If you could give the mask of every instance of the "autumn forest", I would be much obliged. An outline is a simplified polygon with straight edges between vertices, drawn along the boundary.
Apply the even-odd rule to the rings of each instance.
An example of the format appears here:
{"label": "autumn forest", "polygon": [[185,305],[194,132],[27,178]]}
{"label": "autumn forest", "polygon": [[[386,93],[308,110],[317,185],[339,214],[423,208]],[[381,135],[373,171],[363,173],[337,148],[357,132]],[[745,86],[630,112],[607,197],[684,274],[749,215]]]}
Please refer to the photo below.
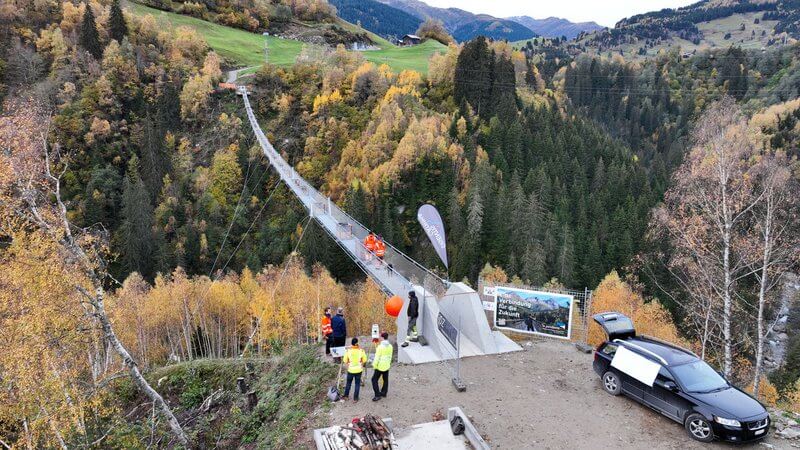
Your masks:
{"label": "autumn forest", "polygon": [[[268,138],[302,176],[360,222],[440,276],[476,287],[480,279],[523,285],[595,290],[592,311],[617,310],[630,314],[644,332],[687,346],[765,403],[800,412],[800,304],[784,293],[800,262],[800,48],[796,43],[757,51],[732,46],[684,55],[677,48],[634,62],[617,55],[577,55],[480,37],[444,48],[428,59],[426,74],[373,63],[341,41],[365,39],[366,31],[347,32],[326,0],[245,0],[215,4],[164,2],[148,4],[248,31],[286,32],[301,23],[329,27],[323,52],[315,41],[290,65],[263,64],[245,76],[254,110]],[[385,293],[352,262],[284,186],[260,151],[236,91],[219,85],[235,65],[211,48],[200,31],[190,27],[164,28],[152,15],[134,16],[118,1],[10,0],[0,6],[0,336],[0,444],[5,448],[133,448],[193,446],[292,448],[295,430],[309,425],[291,412],[312,410],[335,370],[314,357],[323,307],[345,307],[350,335],[368,335],[373,322],[394,333],[394,320],[384,312]],[[223,421],[206,418],[216,391],[193,377],[202,372],[169,372],[195,360],[231,360],[232,367],[208,369],[204,376],[235,379],[247,364],[264,364],[265,389],[253,411],[227,407]],[[415,217],[419,205],[435,204],[445,221],[450,267],[442,265]],[[784,359],[776,362],[769,343],[777,323],[786,335]],[[169,386],[177,379],[186,388],[176,395]],[[599,329],[591,329],[589,343],[600,343]]]}

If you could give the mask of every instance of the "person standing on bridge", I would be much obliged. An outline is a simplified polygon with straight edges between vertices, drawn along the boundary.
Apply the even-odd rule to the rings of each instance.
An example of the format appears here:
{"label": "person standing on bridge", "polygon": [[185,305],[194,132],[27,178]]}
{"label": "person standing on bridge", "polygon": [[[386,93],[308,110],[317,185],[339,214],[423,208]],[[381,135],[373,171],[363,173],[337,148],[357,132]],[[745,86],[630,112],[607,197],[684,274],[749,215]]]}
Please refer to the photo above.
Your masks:
{"label": "person standing on bridge", "polygon": [[406,348],[409,344],[409,341],[414,342],[418,342],[418,337],[416,325],[419,311],[419,304],[415,291],[411,291],[408,293],[409,301],[407,308],[408,326],[405,340],[401,346]]}
{"label": "person standing on bridge", "polygon": [[355,382],[353,401],[358,403],[361,383],[361,377],[364,366],[367,362],[367,357],[365,351],[358,346],[358,338],[353,337],[351,342],[352,346],[346,351],[342,362],[347,366],[347,372],[345,390],[343,400],[348,399],[352,381]]}
{"label": "person standing on bridge", "polygon": [[375,235],[373,232],[369,232],[364,241],[364,246],[366,249],[365,260],[368,261],[372,260],[372,255],[376,248],[376,242],[377,240]]}
{"label": "person standing on bridge", "polygon": [[331,307],[325,307],[324,314],[321,320],[321,332],[325,341],[325,351],[326,355],[330,355],[330,349],[333,343],[333,339],[332,335],[333,331],[331,323]]}
{"label": "person standing on bridge", "polygon": [[386,246],[381,236],[378,237],[375,243],[375,254],[377,258],[378,267],[383,260],[385,255],[386,250]]}
{"label": "person standing on bridge", "polygon": [[[381,334],[382,341],[376,349],[373,364],[374,372],[372,378],[372,384],[375,396],[372,400],[377,401],[387,396],[388,390],[388,376],[393,354],[393,349],[392,345],[389,341],[389,335],[386,331]],[[383,383],[379,390],[379,381],[382,377]]]}

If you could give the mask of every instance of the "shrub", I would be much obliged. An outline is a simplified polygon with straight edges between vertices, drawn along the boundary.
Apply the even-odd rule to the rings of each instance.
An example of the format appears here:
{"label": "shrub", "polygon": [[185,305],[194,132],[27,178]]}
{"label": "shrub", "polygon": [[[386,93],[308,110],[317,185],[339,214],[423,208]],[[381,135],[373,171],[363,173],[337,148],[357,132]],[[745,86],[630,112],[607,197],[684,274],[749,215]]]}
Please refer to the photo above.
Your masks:
{"label": "shrub", "polygon": [[425,39],[434,39],[445,45],[448,45],[454,43],[454,39],[449,35],[442,22],[442,21],[430,18],[421,24],[416,33],[419,36]]}
{"label": "shrub", "polygon": [[[612,271],[599,284],[592,297],[591,314],[614,311],[624,314],[631,318],[638,334],[645,334],[674,343],[686,345],[685,341],[681,338],[669,312],[658,300],[653,299],[648,302],[626,282],[620,278],[616,271]],[[592,322],[589,330],[588,343],[594,346],[598,345],[606,339],[605,333],[596,323]]]}

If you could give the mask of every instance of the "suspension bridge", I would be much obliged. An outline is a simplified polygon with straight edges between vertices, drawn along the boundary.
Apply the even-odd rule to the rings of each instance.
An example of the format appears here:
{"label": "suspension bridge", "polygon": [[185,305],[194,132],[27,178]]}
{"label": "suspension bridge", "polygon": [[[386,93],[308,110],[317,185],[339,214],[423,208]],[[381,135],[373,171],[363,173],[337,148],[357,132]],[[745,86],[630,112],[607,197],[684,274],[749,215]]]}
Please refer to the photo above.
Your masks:
{"label": "suspension bridge", "polygon": [[[407,301],[409,292],[413,290],[420,300],[420,313],[417,324],[418,331],[428,345],[413,343],[407,347],[399,347],[398,362],[414,364],[446,360],[462,356],[470,356],[508,352],[522,349],[502,333],[490,329],[478,294],[465,284],[446,281],[387,242],[384,259],[377,258],[365,248],[363,243],[370,230],[343,211],[329,198],[320,193],[296,172],[276,150],[263,133],[251,107],[246,86],[239,85],[236,93],[242,97],[249,121],[262,151],[283,182],[303,205],[309,214],[359,267],[388,295],[396,295]],[[407,327],[408,319],[404,307],[397,319],[398,341],[403,336]]]}

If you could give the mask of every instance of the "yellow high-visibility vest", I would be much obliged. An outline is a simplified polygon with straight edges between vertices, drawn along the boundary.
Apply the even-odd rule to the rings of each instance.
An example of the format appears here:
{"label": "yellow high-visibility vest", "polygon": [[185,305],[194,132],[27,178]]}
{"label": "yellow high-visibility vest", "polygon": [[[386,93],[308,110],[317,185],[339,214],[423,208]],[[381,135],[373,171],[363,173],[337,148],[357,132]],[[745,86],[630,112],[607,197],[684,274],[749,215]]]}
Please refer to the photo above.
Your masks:
{"label": "yellow high-visibility vest", "polygon": [[346,351],[344,356],[343,361],[347,366],[348,373],[357,374],[363,372],[363,366],[367,361],[367,357],[365,352],[359,347],[351,347]]}
{"label": "yellow high-visibility vest", "polygon": [[392,358],[393,353],[393,349],[392,345],[387,343],[385,345],[383,342],[377,346],[373,366],[376,370],[381,371],[387,371],[390,369]]}

